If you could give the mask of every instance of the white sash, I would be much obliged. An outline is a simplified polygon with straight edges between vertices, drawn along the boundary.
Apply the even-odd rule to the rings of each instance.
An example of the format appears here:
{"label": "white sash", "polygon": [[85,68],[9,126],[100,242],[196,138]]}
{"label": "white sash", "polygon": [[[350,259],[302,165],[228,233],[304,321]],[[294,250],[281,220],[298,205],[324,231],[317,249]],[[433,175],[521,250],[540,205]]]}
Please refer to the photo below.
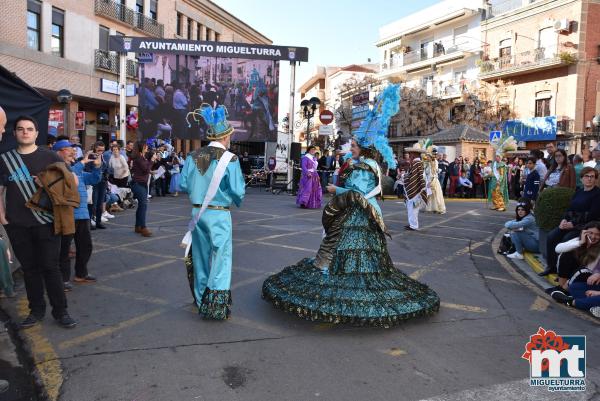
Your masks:
{"label": "white sash", "polygon": [[225,151],[219,160],[210,182],[208,189],[199,212],[194,216],[193,216],[188,225],[188,230],[181,242],[181,246],[185,248],[185,252],[184,257],[188,255],[192,242],[192,233],[196,227],[199,220],[202,215],[216,194],[220,185],[228,164],[234,156],[233,152]]}
{"label": "white sash", "polygon": [[378,185],[371,191],[366,195],[365,196],[366,200],[376,196],[380,193],[381,193],[382,189],[381,183],[382,175],[379,165],[377,163],[377,171]]}

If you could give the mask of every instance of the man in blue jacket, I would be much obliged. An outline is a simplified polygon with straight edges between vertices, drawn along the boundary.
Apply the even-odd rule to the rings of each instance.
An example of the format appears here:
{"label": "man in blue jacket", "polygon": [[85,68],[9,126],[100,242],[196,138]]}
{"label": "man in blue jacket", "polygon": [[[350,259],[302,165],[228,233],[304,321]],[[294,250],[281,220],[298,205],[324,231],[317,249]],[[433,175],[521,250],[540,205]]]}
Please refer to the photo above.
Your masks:
{"label": "man in blue jacket", "polygon": [[[69,254],[70,244],[74,238],[76,250],[75,275],[74,281],[77,283],[91,283],[96,281],[95,277],[88,274],[87,265],[92,253],[92,242],[90,228],[90,217],[87,205],[87,194],[86,185],[96,185],[101,179],[101,174],[102,158],[97,158],[91,161],[88,156],[93,152],[89,152],[79,161],[75,161],[75,150],[70,142],[65,139],[61,139],[54,144],[53,149],[65,162],[72,170],[78,179],[78,189],[80,197],[80,202],[79,207],[74,210],[75,220],[75,233],[72,235],[64,235],[61,239],[61,246],[59,263],[64,283],[65,291],[69,291],[73,288],[70,282],[71,270],[71,264]],[[90,161],[92,168],[90,172],[84,171],[84,167]]]}

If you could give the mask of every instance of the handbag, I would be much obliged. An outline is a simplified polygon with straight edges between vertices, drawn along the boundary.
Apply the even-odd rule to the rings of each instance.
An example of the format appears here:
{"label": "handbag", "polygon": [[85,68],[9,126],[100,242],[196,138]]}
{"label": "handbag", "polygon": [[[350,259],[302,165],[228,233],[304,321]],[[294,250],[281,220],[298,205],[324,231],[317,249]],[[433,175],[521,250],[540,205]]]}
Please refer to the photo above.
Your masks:
{"label": "handbag", "polygon": [[516,250],[512,241],[510,237],[510,234],[504,234],[504,235],[501,240],[499,247],[497,251],[500,254],[506,255],[507,254],[514,253]]}

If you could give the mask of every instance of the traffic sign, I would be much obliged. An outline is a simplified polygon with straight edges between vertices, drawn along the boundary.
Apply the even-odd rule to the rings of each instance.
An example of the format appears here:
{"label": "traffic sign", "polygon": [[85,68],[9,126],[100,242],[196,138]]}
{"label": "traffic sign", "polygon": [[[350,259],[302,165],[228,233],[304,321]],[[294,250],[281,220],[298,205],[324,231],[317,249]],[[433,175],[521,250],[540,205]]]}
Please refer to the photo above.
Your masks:
{"label": "traffic sign", "polygon": [[319,118],[322,124],[328,125],[329,124],[332,122],[333,122],[334,116],[333,112],[332,112],[328,110],[323,110],[320,114]]}
{"label": "traffic sign", "polygon": [[318,134],[321,136],[332,136],[333,134],[333,127],[328,125],[320,125],[318,129]]}
{"label": "traffic sign", "polygon": [[502,131],[491,131],[489,136],[490,140],[490,142],[494,142],[499,140],[500,139],[502,135]]}

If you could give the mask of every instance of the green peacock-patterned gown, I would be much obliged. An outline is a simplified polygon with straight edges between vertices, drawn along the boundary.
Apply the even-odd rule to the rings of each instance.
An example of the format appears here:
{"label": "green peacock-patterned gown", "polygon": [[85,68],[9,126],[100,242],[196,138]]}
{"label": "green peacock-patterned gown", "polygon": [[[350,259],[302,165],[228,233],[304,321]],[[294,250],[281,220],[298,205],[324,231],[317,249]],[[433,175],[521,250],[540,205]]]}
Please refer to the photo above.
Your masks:
{"label": "green peacock-patterned gown", "polygon": [[278,307],[305,319],[335,323],[349,323],[354,325],[390,327],[410,318],[432,314],[439,309],[440,300],[436,292],[395,268],[387,250],[386,233],[381,211],[372,192],[378,185],[378,165],[373,159],[361,159],[351,163],[340,175],[344,187],[338,187],[336,194],[325,207],[322,219],[325,235],[315,258],[306,258],[270,277],[263,283],[262,297]]}

